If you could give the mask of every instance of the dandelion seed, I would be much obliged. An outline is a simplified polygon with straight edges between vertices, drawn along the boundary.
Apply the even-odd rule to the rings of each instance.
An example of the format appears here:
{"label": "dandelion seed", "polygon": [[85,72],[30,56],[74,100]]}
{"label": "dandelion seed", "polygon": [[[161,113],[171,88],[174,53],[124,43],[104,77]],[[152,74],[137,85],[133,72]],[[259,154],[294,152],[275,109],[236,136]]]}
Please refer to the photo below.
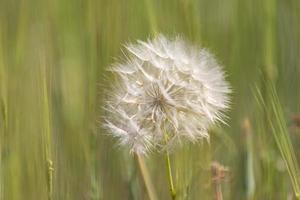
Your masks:
{"label": "dandelion seed", "polygon": [[[146,42],[139,41],[135,44],[127,44],[126,62],[113,65],[110,70],[116,77],[115,87],[109,91],[110,94],[106,101],[105,108],[107,112],[105,117],[106,121],[105,126],[110,131],[112,135],[118,138],[121,145],[129,146],[132,152],[144,154],[154,149],[172,148],[177,143],[185,139],[195,142],[200,139],[209,137],[208,130],[211,125],[219,121],[224,123],[224,111],[228,108],[230,89],[229,85],[225,80],[222,69],[215,59],[207,50],[198,48],[191,46],[180,38],[169,40],[165,37],[160,35],[155,38]],[[163,135],[167,133],[168,139],[167,144]]]}

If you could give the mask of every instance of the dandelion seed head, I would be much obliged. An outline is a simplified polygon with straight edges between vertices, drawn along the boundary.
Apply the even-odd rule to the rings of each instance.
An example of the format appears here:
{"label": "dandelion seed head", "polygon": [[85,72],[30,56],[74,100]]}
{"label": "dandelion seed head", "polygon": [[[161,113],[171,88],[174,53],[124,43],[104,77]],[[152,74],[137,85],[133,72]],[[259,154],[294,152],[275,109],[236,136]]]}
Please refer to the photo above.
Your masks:
{"label": "dandelion seed head", "polygon": [[[153,39],[146,42],[140,41],[134,44],[130,44],[126,45],[125,62],[115,64],[109,69],[116,76],[116,81],[113,83],[115,87],[111,89],[110,94],[105,103],[105,108],[107,112],[105,125],[114,137],[118,137],[120,145],[129,146],[132,152],[144,154],[155,149],[171,148],[177,143],[185,139],[195,142],[200,139],[209,137],[208,131],[209,127],[217,122],[224,122],[225,117],[224,112],[229,108],[229,95],[231,91],[229,85],[226,81],[221,67],[212,55],[206,49],[200,49],[190,45],[179,37],[172,40],[169,40],[161,34]],[[167,135],[168,141],[165,140],[165,135]]]}

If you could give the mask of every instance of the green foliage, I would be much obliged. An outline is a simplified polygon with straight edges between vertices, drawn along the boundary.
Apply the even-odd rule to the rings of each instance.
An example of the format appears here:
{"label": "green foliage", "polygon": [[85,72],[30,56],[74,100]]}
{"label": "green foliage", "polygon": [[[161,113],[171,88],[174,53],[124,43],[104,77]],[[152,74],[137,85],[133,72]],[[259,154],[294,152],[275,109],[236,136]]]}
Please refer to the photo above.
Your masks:
{"label": "green foliage", "polygon": [[[212,162],[217,161],[228,168],[225,179],[220,182],[224,199],[259,199],[270,200],[294,198],[295,194],[299,194],[299,174],[298,165],[300,145],[299,125],[300,101],[299,87],[300,83],[300,24],[300,4],[298,0],[275,1],[271,0],[225,0],[43,0],[1,0],[0,5],[0,199],[8,200],[41,199],[75,200],[90,199],[96,200],[133,199],[139,200],[148,198],[142,176],[133,156],[128,154],[127,150],[116,147],[114,140],[101,129],[101,100],[104,94],[105,84],[112,80],[105,71],[106,67],[120,55],[123,43],[140,39],[145,39],[156,33],[162,33],[168,36],[181,35],[196,44],[209,49],[223,64],[234,92],[232,96],[232,109],[228,114],[227,126],[212,127],[210,142],[204,141],[198,144],[185,144],[170,155],[175,189],[178,199],[213,199],[215,191],[211,171]],[[144,159],[157,195],[159,199],[170,199],[164,155],[153,154]],[[254,85],[258,86],[255,96],[251,91]],[[248,125],[242,126],[247,119]]]}
{"label": "green foliage", "polygon": [[258,89],[257,90],[258,101],[259,101],[261,107],[267,116],[267,120],[265,122],[270,129],[274,137],[276,143],[281,155],[290,178],[295,195],[300,200],[300,184],[299,180],[300,176],[299,172],[299,165],[298,165],[294,149],[291,141],[284,114],[276,91],[274,85],[269,83],[265,83],[267,88],[267,95],[265,99]]}

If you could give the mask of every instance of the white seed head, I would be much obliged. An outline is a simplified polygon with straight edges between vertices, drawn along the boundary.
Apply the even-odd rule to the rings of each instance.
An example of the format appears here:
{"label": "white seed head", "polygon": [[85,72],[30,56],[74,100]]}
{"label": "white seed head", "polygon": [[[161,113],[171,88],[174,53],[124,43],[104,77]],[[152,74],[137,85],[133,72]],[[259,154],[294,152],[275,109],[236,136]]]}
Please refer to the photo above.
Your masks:
{"label": "white seed head", "polygon": [[110,94],[105,103],[105,127],[108,128],[111,134],[119,139],[121,145],[125,145],[129,146],[132,152],[144,154],[154,149],[159,149],[170,148],[185,138],[193,142],[203,138],[209,138],[208,130],[211,125],[219,121],[224,123],[224,111],[228,108],[229,102],[229,95],[231,91],[229,85],[225,80],[222,69],[215,59],[207,50],[194,47],[185,42],[180,38],[169,40],[160,34],[152,40],[148,40],[147,42],[139,41],[135,44],[130,44],[126,45],[125,62],[114,64],[109,70],[116,75],[116,80],[113,84],[114,86],[109,92]]}

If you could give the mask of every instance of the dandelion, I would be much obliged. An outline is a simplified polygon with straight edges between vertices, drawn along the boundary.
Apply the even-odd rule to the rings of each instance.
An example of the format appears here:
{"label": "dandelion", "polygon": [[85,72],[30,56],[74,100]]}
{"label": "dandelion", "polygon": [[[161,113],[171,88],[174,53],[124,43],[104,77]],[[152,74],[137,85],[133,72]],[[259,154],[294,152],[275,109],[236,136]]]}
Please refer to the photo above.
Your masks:
{"label": "dandelion", "polygon": [[169,40],[161,34],[152,40],[144,41],[126,45],[126,49],[124,62],[115,64],[109,70],[117,77],[113,87],[109,92],[110,94],[106,102],[105,108],[107,112],[105,118],[105,127],[108,128],[112,135],[118,138],[120,145],[129,146],[131,151],[140,154],[144,154],[156,149],[172,148],[176,144],[183,140],[188,140],[193,142],[203,138],[209,138],[208,130],[211,125],[217,122],[224,122],[225,117],[224,112],[228,107],[230,89],[229,84],[225,81],[224,74],[221,67],[212,55],[206,49],[200,49],[189,44],[178,37],[172,40]]}
{"label": "dandelion", "polygon": [[[154,149],[165,150],[170,192],[172,199],[176,199],[176,192],[173,180],[170,159],[169,150],[175,146],[183,140],[188,140],[192,142],[205,138],[209,138],[208,130],[210,126],[217,122],[224,122],[225,117],[224,112],[229,106],[229,97],[230,91],[229,84],[225,81],[224,74],[221,67],[212,55],[206,49],[200,49],[189,44],[178,37],[172,40],[168,40],[165,36],[160,35],[155,38],[146,42],[140,41],[134,44],[130,44],[126,45],[126,49],[124,62],[115,64],[109,70],[117,77],[107,99],[105,107],[107,112],[105,116],[105,127],[110,131],[112,135],[118,138],[120,145],[129,146],[130,150],[138,156],[145,154]],[[151,188],[145,180],[145,184],[148,189],[149,197],[151,196]]]}

